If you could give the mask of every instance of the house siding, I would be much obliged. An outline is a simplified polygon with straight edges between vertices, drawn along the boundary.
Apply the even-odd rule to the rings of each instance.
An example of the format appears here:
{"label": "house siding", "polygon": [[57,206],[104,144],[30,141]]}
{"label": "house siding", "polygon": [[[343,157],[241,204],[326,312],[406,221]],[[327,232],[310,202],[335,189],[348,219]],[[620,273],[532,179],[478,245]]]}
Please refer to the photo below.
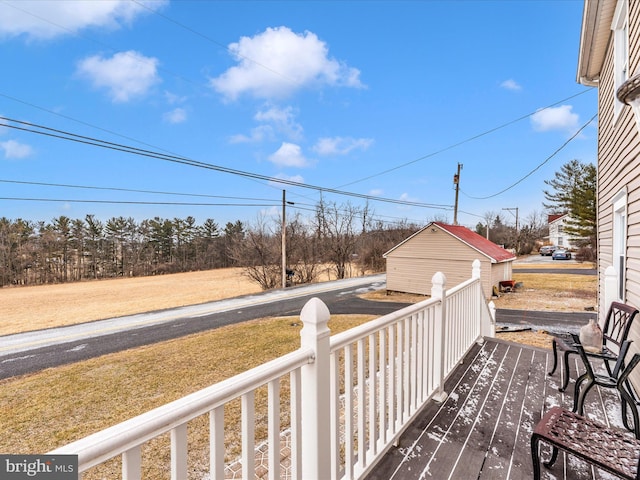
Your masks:
{"label": "house siding", "polygon": [[[597,214],[598,226],[598,236],[599,312],[602,319],[608,306],[604,302],[604,284],[606,268],[613,264],[613,208],[612,201],[615,195],[627,186],[627,222],[625,290],[627,303],[636,306],[640,304],[640,139],[632,110],[628,107],[623,108],[618,118],[614,120],[614,42],[611,34],[601,73],[598,88],[598,210]],[[640,2],[629,1],[629,71],[634,75],[640,66]],[[640,340],[640,322],[635,322],[630,333],[633,349],[637,351]],[[633,378],[636,385],[640,384],[640,372]]]}
{"label": "house siding", "polygon": [[420,232],[395,248],[387,254],[387,290],[430,295],[433,275],[437,272],[444,272],[448,286],[452,286],[467,280],[470,276],[473,261],[477,259],[481,262],[481,280],[483,291],[486,297],[491,298],[493,287],[499,281],[511,278],[511,261],[493,265],[491,259],[476,250],[450,234],[437,227],[433,226]]}

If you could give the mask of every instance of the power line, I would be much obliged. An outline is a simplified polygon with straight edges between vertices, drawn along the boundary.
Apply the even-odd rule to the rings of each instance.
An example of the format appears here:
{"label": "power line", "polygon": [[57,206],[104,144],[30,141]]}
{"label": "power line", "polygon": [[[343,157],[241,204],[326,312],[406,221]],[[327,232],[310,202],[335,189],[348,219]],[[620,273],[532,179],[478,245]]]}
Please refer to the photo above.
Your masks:
{"label": "power line", "polygon": [[432,157],[453,149],[499,130],[525,119],[538,112],[547,109],[581,95],[592,90],[596,87],[592,87],[553,103],[543,108],[527,114],[498,126],[485,131],[453,144],[441,149],[425,155],[413,160],[396,166],[391,168],[345,184],[340,185],[338,188],[342,188],[374,178],[394,171]]}
{"label": "power line", "polygon": [[217,198],[239,200],[264,201],[275,201],[271,199],[267,199],[244,197],[237,197],[223,196],[204,194],[185,193],[147,190],[133,189],[114,187],[106,187],[64,184],[60,184],[40,182],[12,180],[0,179],[0,183],[32,185],[58,187],[80,189],[116,191],[166,195],[211,198]]}
{"label": "power line", "polygon": [[446,209],[452,206],[444,204],[431,204],[399,200],[350,192],[307,184],[291,180],[273,177],[194,160],[189,158],[152,151],[81,135],[28,122],[18,120],[7,117],[0,116],[0,120],[17,124],[6,123],[0,124],[2,126],[49,137],[98,147],[170,162],[231,174],[248,178],[255,179],[340,195],[387,203],[437,209]]}
{"label": "power line", "polygon": [[577,131],[565,142],[549,156],[545,160],[539,164],[532,170],[524,176],[509,186],[502,190],[494,194],[487,196],[483,197],[479,197],[471,196],[463,192],[468,198],[476,200],[484,200],[498,196],[513,188],[520,183],[530,176],[544,165],[562,150],[588,126],[599,114],[596,113]]}
{"label": "power line", "polygon": [[70,203],[86,203],[109,204],[125,204],[148,205],[160,205],[183,206],[236,206],[259,207],[266,207],[277,206],[279,203],[263,204],[259,204],[255,203],[251,204],[237,203],[214,203],[192,202],[153,202],[153,201],[103,200],[73,199],[38,198],[19,197],[0,197],[0,200],[13,201],[55,202]]}

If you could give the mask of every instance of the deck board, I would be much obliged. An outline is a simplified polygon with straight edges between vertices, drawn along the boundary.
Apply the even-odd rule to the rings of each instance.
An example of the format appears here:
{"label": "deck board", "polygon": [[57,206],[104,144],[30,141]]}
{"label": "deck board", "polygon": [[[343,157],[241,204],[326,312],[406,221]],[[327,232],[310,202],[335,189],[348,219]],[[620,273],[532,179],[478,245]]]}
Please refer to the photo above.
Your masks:
{"label": "deck board", "polygon": [[[556,405],[571,409],[573,402],[574,378],[581,373],[578,356],[572,358],[571,372],[572,379],[565,393],[558,392],[563,372],[559,368],[553,376],[547,376],[552,360],[552,351],[488,338],[482,346],[474,346],[463,361],[447,380],[444,388],[450,395],[440,404],[430,401],[400,439],[398,447],[390,449],[365,480],[459,479],[506,480],[523,480],[532,478],[532,467],[530,450],[530,437],[534,427],[545,411]],[[584,415],[610,425],[622,428],[620,401],[614,390],[596,387],[588,394]],[[609,479],[613,477],[600,473],[571,457],[560,455],[552,470],[542,469],[542,478],[550,480],[578,480]],[[541,454],[546,458],[546,449]]]}

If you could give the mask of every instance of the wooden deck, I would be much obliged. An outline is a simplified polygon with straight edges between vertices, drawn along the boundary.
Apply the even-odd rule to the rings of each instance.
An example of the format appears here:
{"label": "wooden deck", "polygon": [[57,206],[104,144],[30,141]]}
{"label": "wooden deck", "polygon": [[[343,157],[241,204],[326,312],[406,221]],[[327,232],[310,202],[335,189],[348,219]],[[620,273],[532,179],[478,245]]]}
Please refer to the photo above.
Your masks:
{"label": "wooden deck", "polygon": [[[530,437],[536,423],[545,411],[556,404],[572,409],[574,380],[570,383],[566,393],[557,392],[561,379],[560,367],[552,378],[546,374],[552,361],[552,351],[532,348],[521,345],[492,339],[473,349],[447,382],[448,399],[441,404],[430,402],[400,440],[399,446],[390,450],[366,480],[450,479],[455,480],[488,479],[531,479],[533,475],[530,447]],[[585,415],[609,425],[622,427],[619,397],[614,390],[595,387],[590,391],[585,404]],[[561,454],[552,469],[542,468],[542,479],[593,479],[616,478],[602,472],[594,471],[584,463]],[[572,365],[572,379],[581,359],[575,354]],[[543,447],[542,458],[547,459],[547,449]]]}

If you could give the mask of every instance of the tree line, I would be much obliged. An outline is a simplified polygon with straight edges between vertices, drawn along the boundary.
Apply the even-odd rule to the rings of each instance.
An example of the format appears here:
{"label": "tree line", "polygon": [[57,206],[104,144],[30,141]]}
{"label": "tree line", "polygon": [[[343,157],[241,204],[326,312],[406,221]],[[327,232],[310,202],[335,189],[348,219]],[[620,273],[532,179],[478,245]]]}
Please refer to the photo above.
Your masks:
{"label": "tree line", "polygon": [[[221,227],[211,218],[200,224],[192,217],[170,219],[157,217],[138,222],[132,218],[114,217],[103,222],[92,215],[77,219],[61,216],[50,222],[0,218],[0,287],[11,285],[36,285],[121,277],[132,277],[233,267],[243,267],[247,276],[266,289],[280,286],[282,263],[281,257],[282,221],[276,218],[262,217],[250,225],[239,220]],[[297,214],[286,222],[286,237],[287,266],[294,274],[292,279],[297,283],[308,283],[317,279],[322,265],[329,265],[337,279],[349,276],[352,268],[375,272],[384,270],[383,253],[417,230],[419,226],[402,221],[390,225],[373,219],[370,208],[319,202],[311,219]]]}
{"label": "tree line", "polygon": [[[198,225],[193,217],[167,219],[158,217],[137,222],[132,218],[114,217],[104,222],[89,214],[81,220],[60,216],[50,222],[0,218],[0,287],[11,285],[35,285],[121,277],[132,277],[242,266],[246,275],[265,289],[280,287],[282,280],[282,218],[261,216],[254,223],[229,222],[222,228],[211,218]],[[423,227],[403,219],[391,224],[377,220],[371,208],[320,201],[310,215],[295,214],[285,222],[286,266],[294,283],[309,283],[315,281],[326,266],[332,270],[334,278],[341,279],[356,273],[385,271],[384,253]],[[563,166],[554,179],[544,182],[552,188],[544,191],[549,213],[571,213],[570,233],[579,239],[586,250],[595,254],[596,230],[596,171],[594,166],[573,160]],[[498,213],[488,211],[474,229],[477,233],[520,255],[534,252],[548,233],[547,215],[535,211],[514,226]]]}

